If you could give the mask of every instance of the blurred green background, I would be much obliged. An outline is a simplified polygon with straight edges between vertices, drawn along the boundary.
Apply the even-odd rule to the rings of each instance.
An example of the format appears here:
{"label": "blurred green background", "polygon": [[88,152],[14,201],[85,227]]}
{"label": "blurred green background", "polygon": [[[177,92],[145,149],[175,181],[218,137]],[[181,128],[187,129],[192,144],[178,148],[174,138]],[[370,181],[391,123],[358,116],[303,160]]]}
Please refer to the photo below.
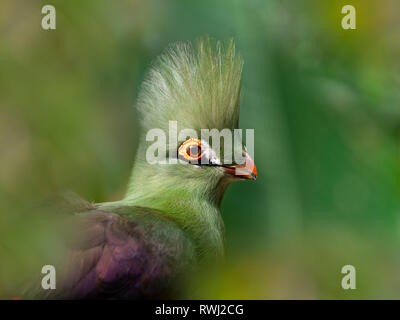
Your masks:
{"label": "blurred green background", "polygon": [[[0,297],[13,291],[13,286],[38,264],[48,263],[58,251],[58,243],[47,244],[45,252],[38,253],[49,233],[54,232],[51,223],[37,218],[52,214],[32,209],[32,205],[61,190],[72,190],[88,200],[102,202],[120,199],[125,191],[137,144],[138,125],[134,105],[138,87],[150,63],[170,42],[192,40],[206,34],[221,40],[233,37],[244,61],[241,128],[255,128],[255,159],[260,178],[254,183],[239,182],[231,186],[222,204],[227,236],[227,261],[223,272],[209,275],[208,281],[191,296],[195,298],[309,299],[400,298],[400,50],[400,3],[395,0],[300,1],[260,0],[238,1],[121,0],[17,1],[3,0],[0,5]],[[57,11],[57,30],[46,31],[41,28],[41,7],[52,3]],[[341,267],[347,264],[354,265],[357,271],[357,290],[341,289]],[[353,4],[357,11],[357,30],[343,30],[341,9],[344,4]]]}

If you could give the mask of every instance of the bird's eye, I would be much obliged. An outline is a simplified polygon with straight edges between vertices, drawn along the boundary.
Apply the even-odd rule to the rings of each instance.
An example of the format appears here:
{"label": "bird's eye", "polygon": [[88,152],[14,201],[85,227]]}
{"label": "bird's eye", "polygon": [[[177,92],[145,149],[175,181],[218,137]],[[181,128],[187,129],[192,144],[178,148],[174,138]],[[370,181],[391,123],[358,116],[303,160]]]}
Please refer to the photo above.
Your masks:
{"label": "bird's eye", "polygon": [[197,139],[190,139],[186,141],[179,147],[178,152],[179,156],[185,160],[189,161],[190,162],[195,162],[199,160],[202,156],[203,154],[202,155],[201,141]]}
{"label": "bird's eye", "polygon": [[200,154],[201,150],[200,146],[194,145],[187,147],[187,155],[191,157],[198,157]]}

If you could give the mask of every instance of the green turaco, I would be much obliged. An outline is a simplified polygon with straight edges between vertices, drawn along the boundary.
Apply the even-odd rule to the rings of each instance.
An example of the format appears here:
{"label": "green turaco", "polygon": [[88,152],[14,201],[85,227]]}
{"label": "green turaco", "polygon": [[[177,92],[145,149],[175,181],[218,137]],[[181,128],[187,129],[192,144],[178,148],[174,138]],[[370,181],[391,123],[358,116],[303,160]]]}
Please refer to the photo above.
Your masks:
{"label": "green turaco", "polygon": [[[238,127],[242,62],[231,41],[224,46],[207,39],[200,39],[195,45],[180,43],[172,45],[158,59],[149,71],[140,89],[137,104],[141,119],[141,136],[138,150],[126,196],[120,201],[96,204],[83,202],[75,206],[74,213],[65,224],[72,226],[74,233],[67,242],[68,252],[57,267],[57,290],[39,291],[39,297],[76,299],[89,298],[166,298],[175,297],[177,284],[183,277],[202,265],[218,260],[224,253],[224,226],[220,211],[221,201],[229,183],[241,179],[256,179],[257,173],[254,163],[240,142],[241,161],[225,161],[233,152],[219,146],[217,151],[201,137],[203,129],[233,132]],[[163,132],[156,141],[154,132]],[[155,141],[159,148],[152,156]]]}

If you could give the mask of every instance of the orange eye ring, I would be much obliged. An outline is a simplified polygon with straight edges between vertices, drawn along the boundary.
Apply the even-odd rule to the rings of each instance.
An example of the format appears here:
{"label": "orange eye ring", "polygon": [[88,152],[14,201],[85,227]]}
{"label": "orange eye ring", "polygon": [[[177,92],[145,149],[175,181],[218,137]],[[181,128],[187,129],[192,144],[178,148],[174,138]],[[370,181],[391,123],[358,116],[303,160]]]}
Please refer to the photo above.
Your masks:
{"label": "orange eye ring", "polygon": [[180,156],[183,158],[188,161],[196,161],[200,159],[203,155],[201,145],[201,140],[192,138],[182,143],[178,150],[179,157]]}

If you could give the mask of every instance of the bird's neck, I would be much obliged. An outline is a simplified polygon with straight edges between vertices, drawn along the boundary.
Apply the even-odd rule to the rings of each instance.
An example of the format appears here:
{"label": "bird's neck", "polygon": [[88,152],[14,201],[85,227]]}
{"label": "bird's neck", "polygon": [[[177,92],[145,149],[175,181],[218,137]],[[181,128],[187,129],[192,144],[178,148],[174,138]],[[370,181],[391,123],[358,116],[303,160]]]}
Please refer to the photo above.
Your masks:
{"label": "bird's neck", "polygon": [[209,183],[202,183],[198,181],[194,184],[186,183],[182,177],[170,177],[163,179],[162,172],[154,172],[154,167],[151,171],[146,169],[146,165],[139,162],[133,169],[131,180],[125,199],[122,201],[127,204],[152,208],[163,212],[167,216],[175,220],[181,229],[182,228],[194,242],[200,260],[206,260],[218,258],[223,255],[224,249],[224,227],[220,211],[220,204],[228,183],[219,180]]}

